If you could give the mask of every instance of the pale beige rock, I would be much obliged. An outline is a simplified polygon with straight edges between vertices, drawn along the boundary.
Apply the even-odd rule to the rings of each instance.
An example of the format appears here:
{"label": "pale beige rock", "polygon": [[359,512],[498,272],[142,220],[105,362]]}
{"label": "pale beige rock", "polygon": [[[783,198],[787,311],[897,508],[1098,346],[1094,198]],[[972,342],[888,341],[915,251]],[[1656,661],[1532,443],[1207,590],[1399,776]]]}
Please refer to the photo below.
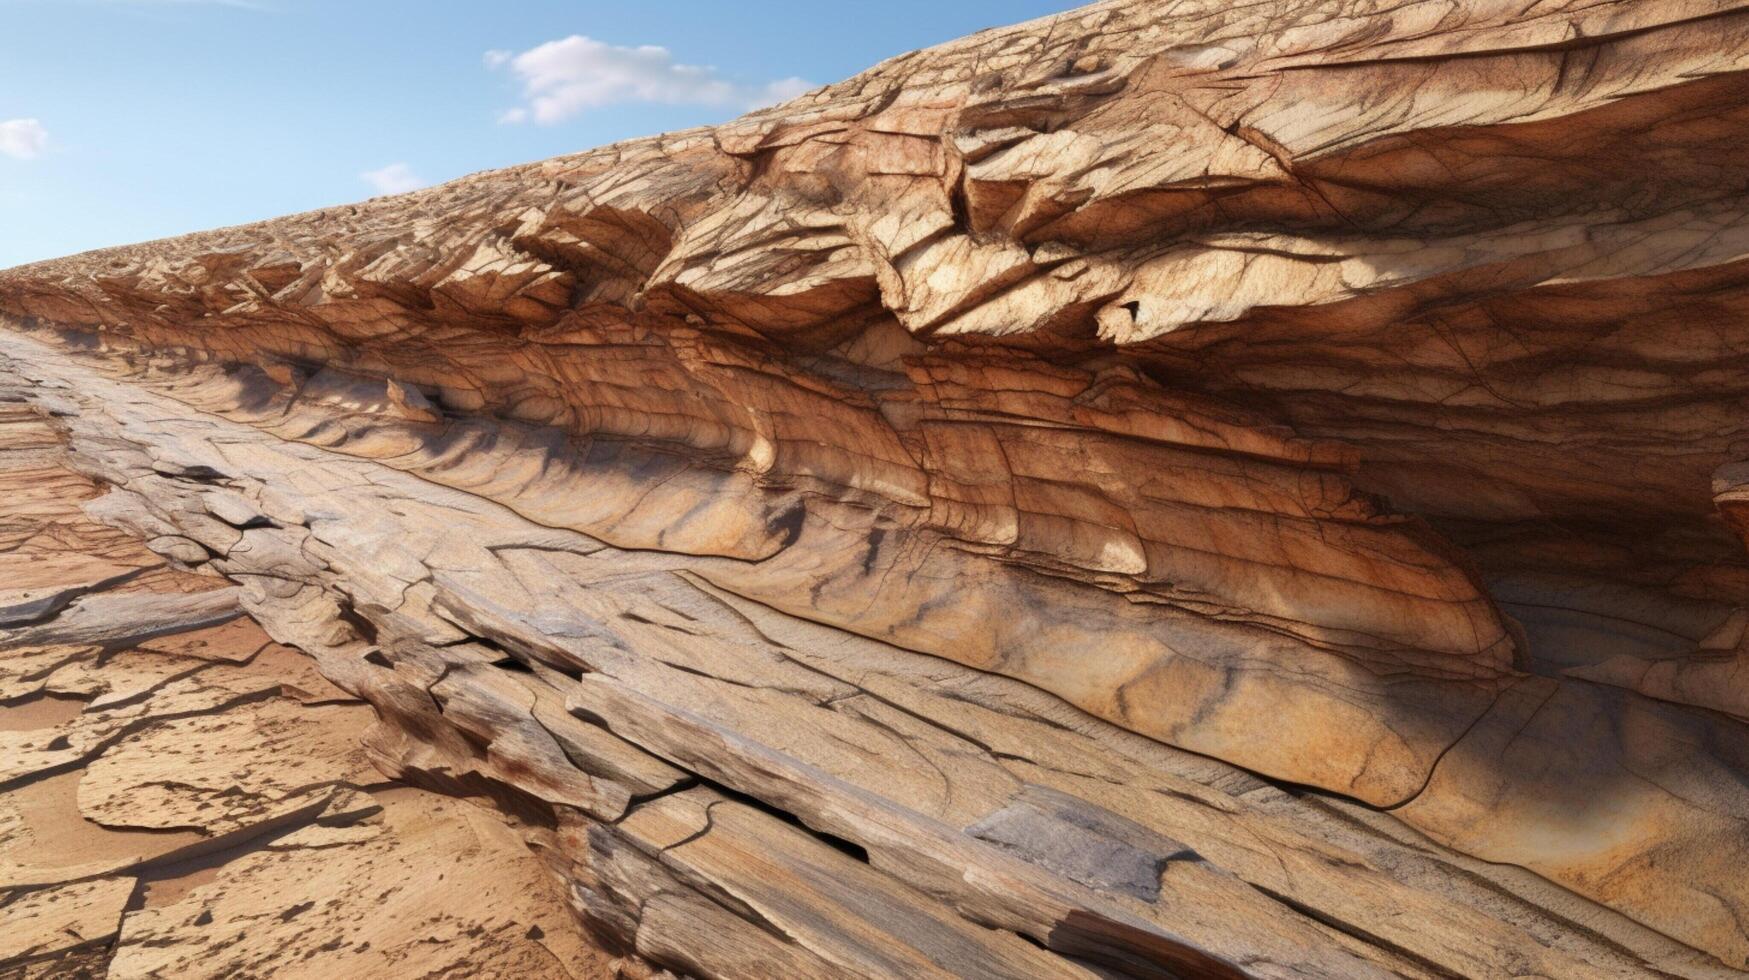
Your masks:
{"label": "pale beige rock", "polygon": [[336,784],[364,785],[374,781],[374,773],[360,757],[346,767],[334,763],[356,755],[355,749],[374,717],[368,708],[357,704],[309,708],[278,699],[213,715],[201,715],[165,722],[119,744],[85,766],[79,792],[79,813],[102,826],[154,829],[196,829],[204,833],[220,833],[248,823],[304,794],[323,793]]}
{"label": "pale beige rock", "polygon": [[19,894],[9,894],[0,909],[0,962],[39,959],[76,949],[106,943],[117,935],[124,910],[135,888],[134,878],[112,877]]}
{"label": "pale beige rock", "polygon": [[[546,978],[607,975],[607,957],[581,942],[563,905],[520,848],[513,832],[468,805],[401,789],[381,795],[383,831],[370,837],[336,838],[311,825],[223,865],[214,877],[176,900],[128,915],[108,969],[108,977],[229,977],[243,975],[296,977],[457,975]],[[482,874],[485,864],[513,856],[513,863]]]}
{"label": "pale beige rock", "polygon": [[[0,977],[235,976],[241,972],[326,976],[354,967],[379,976],[460,972],[489,977],[609,977],[615,959],[594,946],[566,909],[558,887],[512,828],[471,805],[382,783],[360,745],[374,713],[325,679],[306,654],[274,643],[252,619],[238,618],[237,595],[216,578],[177,572],[143,579],[139,570],[158,564],[140,542],[80,516],[96,487],[68,471],[61,433],[50,427],[20,440],[18,423],[0,427],[0,487],[23,489],[30,504],[4,510],[6,524],[46,595],[67,601],[40,602],[9,621],[0,637],[0,738],[7,739],[6,783],[0,787]],[[251,515],[217,496],[208,511],[247,528]],[[47,475],[59,494],[32,498],[28,487]],[[69,638],[102,639],[102,646],[28,644]],[[114,576],[103,569],[137,564],[135,572]],[[435,920],[413,914],[424,909],[442,910]]]}

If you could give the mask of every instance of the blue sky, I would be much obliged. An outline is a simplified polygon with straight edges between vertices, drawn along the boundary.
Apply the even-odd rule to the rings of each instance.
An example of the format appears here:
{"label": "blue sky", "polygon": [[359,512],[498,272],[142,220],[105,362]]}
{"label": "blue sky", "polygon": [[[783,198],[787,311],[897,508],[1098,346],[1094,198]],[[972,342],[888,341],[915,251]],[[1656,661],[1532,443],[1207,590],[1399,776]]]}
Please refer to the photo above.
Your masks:
{"label": "blue sky", "polygon": [[0,267],[338,203],[642,135],[732,118],[753,104],[848,76],[884,58],[986,28],[1072,8],[1078,0],[755,0],[613,0],[0,0]]}

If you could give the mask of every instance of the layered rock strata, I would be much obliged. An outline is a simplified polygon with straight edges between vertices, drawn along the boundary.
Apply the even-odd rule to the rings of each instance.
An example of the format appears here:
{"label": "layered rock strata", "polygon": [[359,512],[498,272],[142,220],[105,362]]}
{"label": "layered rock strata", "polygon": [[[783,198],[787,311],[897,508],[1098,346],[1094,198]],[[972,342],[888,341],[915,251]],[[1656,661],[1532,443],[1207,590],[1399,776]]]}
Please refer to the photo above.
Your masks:
{"label": "layered rock strata", "polygon": [[90,509],[174,562],[230,577],[264,628],[378,711],[371,758],[392,776],[501,795],[596,932],[669,968],[704,975],[1464,975],[1701,975],[1749,966],[1749,698],[1741,681],[1749,598],[1744,280],[1749,5],[1699,0],[1538,4],[1141,3],[1121,0],[918,53],[740,121],[468,178],[427,192],[0,272],[12,370],[53,393],[82,468],[116,489]]}
{"label": "layered rock strata", "polygon": [[238,587],[178,569],[130,535],[95,521],[81,509],[104,491],[68,467],[62,433],[37,392],[9,370],[0,374],[0,566],[7,589],[0,591],[0,978],[469,975],[550,980],[614,977],[616,963],[590,941],[512,825],[478,807],[385,780],[369,762],[360,740],[374,721],[370,707],[325,680],[310,657],[271,640],[240,608]]}

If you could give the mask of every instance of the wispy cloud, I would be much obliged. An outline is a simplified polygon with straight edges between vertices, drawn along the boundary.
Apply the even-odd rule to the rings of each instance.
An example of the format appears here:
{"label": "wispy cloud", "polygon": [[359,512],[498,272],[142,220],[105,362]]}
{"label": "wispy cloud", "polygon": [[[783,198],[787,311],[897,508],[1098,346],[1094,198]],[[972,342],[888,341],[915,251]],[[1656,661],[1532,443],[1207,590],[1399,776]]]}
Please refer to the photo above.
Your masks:
{"label": "wispy cloud", "polygon": [[797,77],[751,86],[725,79],[715,67],[679,63],[667,48],[653,45],[632,47],[613,45],[581,35],[574,35],[517,53],[503,50],[486,51],[483,63],[492,70],[507,68],[522,82],[526,104],[504,111],[499,118],[502,123],[534,122],[551,125],[591,109],[625,103],[645,103],[723,106],[749,109],[784,101],[811,89],[813,85]]}
{"label": "wispy cloud", "polygon": [[49,137],[46,128],[36,118],[19,118],[0,122],[0,155],[22,160],[34,159],[40,156],[48,147]]}
{"label": "wispy cloud", "polygon": [[429,185],[428,181],[415,174],[407,163],[396,162],[376,170],[360,173],[359,177],[382,194],[400,194],[420,189]]}

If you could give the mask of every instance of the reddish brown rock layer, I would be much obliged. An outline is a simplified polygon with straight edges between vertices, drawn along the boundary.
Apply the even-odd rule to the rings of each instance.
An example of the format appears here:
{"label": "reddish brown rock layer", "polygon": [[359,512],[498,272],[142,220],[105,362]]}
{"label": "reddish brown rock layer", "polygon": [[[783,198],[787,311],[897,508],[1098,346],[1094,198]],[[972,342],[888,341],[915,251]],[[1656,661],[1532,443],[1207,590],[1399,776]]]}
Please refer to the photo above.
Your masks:
{"label": "reddish brown rock layer", "polygon": [[[158,553],[254,583],[254,612],[390,721],[375,751],[390,772],[462,770],[541,800],[588,827],[562,847],[584,913],[661,962],[698,972],[910,969],[846,938],[847,921],[909,929],[851,901],[822,936],[792,923],[707,950],[679,918],[790,921],[754,881],[811,874],[807,849],[763,876],[733,857],[788,833],[737,793],[868,852],[889,909],[924,909],[946,950],[1032,973],[1037,950],[962,932],[963,919],[1118,968],[1188,956],[1201,968],[1350,976],[1359,960],[1482,974],[1520,970],[1377,930],[1249,870],[1138,898],[1038,843],[1039,827],[1092,824],[1143,856],[1182,836],[1158,807],[1014,771],[1051,737],[1003,749],[956,726],[948,694],[924,708],[798,657],[906,664],[898,690],[1016,681],[1060,699],[1073,732],[1130,733],[1371,807],[1477,859],[1523,866],[1729,965],[1748,966],[1749,700],[1741,686],[1749,575],[1743,554],[1745,282],[1749,5],[1697,0],[1515,4],[1142,3],[1124,0],[920,52],[744,120],[465,179],[427,192],[0,272],[0,312],[162,395],[228,420],[238,449],[213,457],[143,409],[80,406],[90,440],[130,433],[96,468],[132,495],[110,518],[151,538]],[[1283,894],[1305,921],[1222,936],[1207,909],[1262,915]],[[415,508],[347,489],[396,469]],[[41,348],[19,341],[31,378],[71,378]],[[253,488],[240,499],[186,485],[209,471]],[[842,703],[872,699],[903,716],[846,720]],[[467,513],[481,548],[431,537]],[[697,862],[668,854],[672,842],[705,831]],[[954,881],[947,868],[987,862],[990,880]],[[1349,938],[1314,956],[1333,917]],[[892,769],[873,760],[899,750],[923,760]]]}

